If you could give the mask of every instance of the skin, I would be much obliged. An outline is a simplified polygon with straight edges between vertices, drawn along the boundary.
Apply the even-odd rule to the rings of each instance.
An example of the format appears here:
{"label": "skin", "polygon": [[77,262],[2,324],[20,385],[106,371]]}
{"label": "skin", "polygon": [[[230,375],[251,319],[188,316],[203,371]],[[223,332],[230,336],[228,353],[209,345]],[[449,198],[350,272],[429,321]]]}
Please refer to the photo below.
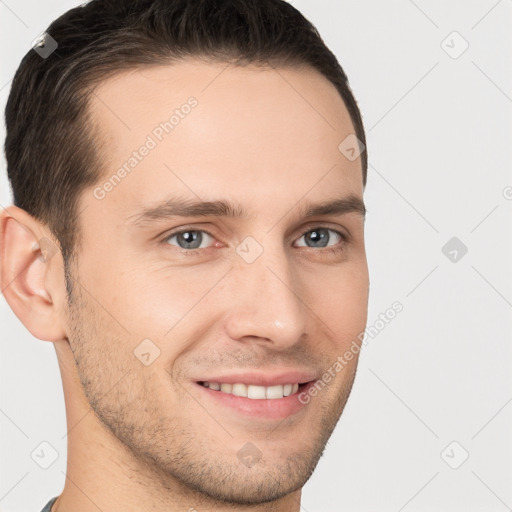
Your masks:
{"label": "skin", "polygon": [[[282,420],[250,419],[205,399],[194,381],[209,373],[248,370],[277,371],[284,368],[312,369],[320,377],[366,328],[369,283],[364,241],[364,216],[355,212],[303,219],[300,206],[352,194],[363,200],[361,160],[348,161],[337,147],[354,129],[339,93],[324,77],[307,68],[236,67],[190,60],[180,63],[123,72],[99,84],[90,106],[108,152],[102,184],[170,113],[193,95],[199,103],[103,200],[94,198],[93,187],[82,192],[79,203],[82,243],[71,268],[72,303],[68,305],[62,257],[59,251],[44,260],[32,244],[43,238],[54,239],[47,227],[13,205],[1,214],[1,279],[6,299],[18,317],[35,337],[54,343],[62,376],[68,427],[67,483],[52,511],[69,512],[143,510],[162,511],[206,510],[299,511],[302,487],[311,476],[348,399],[356,371],[357,355],[298,413]],[[192,199],[236,201],[250,214],[243,218],[198,217],[159,219],[137,228],[129,222],[138,211],[174,194]],[[182,227],[207,231],[200,249],[186,249],[186,240],[165,237]],[[260,256],[249,264],[234,250],[249,235],[264,248]],[[133,353],[143,339],[149,339],[161,350],[159,356],[147,367]],[[316,226],[350,235],[346,243],[329,230],[329,247],[315,246],[307,236]],[[241,463],[236,453],[249,441],[263,454],[261,460],[250,468]]]}

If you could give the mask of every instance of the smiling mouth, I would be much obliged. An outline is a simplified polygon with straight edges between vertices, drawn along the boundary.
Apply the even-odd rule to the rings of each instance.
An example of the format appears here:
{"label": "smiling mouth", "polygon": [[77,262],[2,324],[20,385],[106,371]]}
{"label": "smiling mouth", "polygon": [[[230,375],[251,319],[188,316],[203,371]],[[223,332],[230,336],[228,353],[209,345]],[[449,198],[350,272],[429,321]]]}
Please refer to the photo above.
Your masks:
{"label": "smiling mouth", "polygon": [[244,383],[221,383],[215,382],[199,381],[198,384],[220,393],[228,394],[236,396],[258,400],[278,399],[283,398],[297,394],[300,389],[304,387],[312,381],[301,383],[291,383],[280,385],[265,386],[253,385],[248,385]]}

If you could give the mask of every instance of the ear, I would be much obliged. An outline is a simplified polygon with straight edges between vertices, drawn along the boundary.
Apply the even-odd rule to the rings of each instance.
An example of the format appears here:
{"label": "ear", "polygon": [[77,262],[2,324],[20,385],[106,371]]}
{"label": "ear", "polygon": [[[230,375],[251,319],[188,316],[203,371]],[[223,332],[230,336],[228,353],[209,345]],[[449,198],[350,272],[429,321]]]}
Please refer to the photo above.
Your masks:
{"label": "ear", "polygon": [[0,213],[0,284],[2,292],[12,310],[30,332],[38,339],[50,341],[58,341],[66,338],[62,315],[63,307],[66,303],[66,297],[62,255],[47,228],[25,211],[15,206],[10,206]]}

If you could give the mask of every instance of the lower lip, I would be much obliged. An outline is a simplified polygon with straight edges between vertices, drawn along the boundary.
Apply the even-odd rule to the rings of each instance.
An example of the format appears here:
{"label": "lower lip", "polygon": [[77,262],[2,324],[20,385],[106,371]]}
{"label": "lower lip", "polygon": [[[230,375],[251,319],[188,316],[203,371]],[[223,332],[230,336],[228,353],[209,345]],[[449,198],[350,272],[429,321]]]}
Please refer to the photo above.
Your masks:
{"label": "lower lip", "polygon": [[205,396],[209,396],[218,403],[231,409],[242,415],[255,418],[283,419],[305,408],[308,403],[301,403],[298,398],[301,393],[308,392],[309,388],[313,386],[316,381],[312,381],[300,387],[297,392],[289,396],[277,399],[253,399],[237,396],[219,391],[213,390],[198,383],[196,385],[201,388]]}

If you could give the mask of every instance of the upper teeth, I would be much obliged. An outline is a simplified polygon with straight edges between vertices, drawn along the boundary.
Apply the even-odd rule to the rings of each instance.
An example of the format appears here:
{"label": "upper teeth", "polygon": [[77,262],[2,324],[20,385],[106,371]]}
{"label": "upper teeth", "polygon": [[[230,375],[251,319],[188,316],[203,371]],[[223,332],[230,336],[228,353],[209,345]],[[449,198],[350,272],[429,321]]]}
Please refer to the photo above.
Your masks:
{"label": "upper teeth", "polygon": [[241,383],[230,384],[228,383],[203,382],[204,386],[214,390],[219,390],[222,392],[232,394],[236,396],[245,397],[253,399],[271,399],[282,398],[297,392],[299,385],[298,383],[281,385],[267,386],[248,385]]}

